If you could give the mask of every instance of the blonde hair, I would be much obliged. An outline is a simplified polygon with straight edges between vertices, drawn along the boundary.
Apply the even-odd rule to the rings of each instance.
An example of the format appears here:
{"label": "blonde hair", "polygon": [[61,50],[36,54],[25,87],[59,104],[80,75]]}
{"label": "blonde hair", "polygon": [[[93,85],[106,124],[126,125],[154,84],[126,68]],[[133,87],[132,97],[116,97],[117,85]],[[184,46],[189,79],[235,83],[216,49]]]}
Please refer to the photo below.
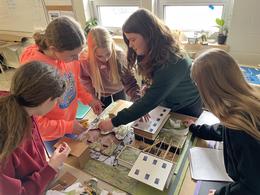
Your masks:
{"label": "blonde hair", "polygon": [[216,115],[225,126],[237,130],[241,130],[260,140],[260,132],[258,129],[260,125],[260,95],[258,90],[248,84],[244,78],[238,65],[232,57],[224,51],[217,49],[210,49],[202,54],[197,58],[196,58],[192,67],[191,76],[197,85],[202,99],[203,99],[205,105],[212,113]]}
{"label": "blonde hair", "polygon": [[96,59],[95,54],[96,49],[101,48],[106,48],[110,50],[111,50],[111,56],[109,60],[108,61],[110,70],[109,77],[111,79],[112,83],[116,83],[120,82],[119,72],[118,67],[117,55],[116,51],[116,47],[112,38],[108,30],[102,27],[97,26],[97,27],[92,28],[88,34],[87,40],[88,48],[88,54],[89,70],[92,77],[92,84],[95,89],[96,92],[99,99],[100,99],[101,95],[101,91],[104,90],[101,76],[100,71],[98,67],[98,63]]}

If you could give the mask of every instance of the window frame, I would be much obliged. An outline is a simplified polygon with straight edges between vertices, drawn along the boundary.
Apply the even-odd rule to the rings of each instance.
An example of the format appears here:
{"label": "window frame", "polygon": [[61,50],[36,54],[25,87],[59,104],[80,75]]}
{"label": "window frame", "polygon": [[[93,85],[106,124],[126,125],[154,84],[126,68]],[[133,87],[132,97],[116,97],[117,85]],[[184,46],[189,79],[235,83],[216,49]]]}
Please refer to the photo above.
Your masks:
{"label": "window frame", "polygon": [[[125,0],[91,0],[89,1],[90,5],[90,13],[92,18],[96,18],[100,23],[100,24],[102,23],[101,18],[101,16],[99,12],[99,7],[102,6],[139,6],[137,7],[141,8],[141,0],[133,0],[129,1]],[[115,33],[116,34],[121,34],[121,27],[105,27],[109,30]]]}
{"label": "window frame", "polygon": [[219,6],[223,5],[223,9],[222,16],[221,18],[225,20],[225,26],[229,27],[230,22],[232,13],[231,12],[234,0],[158,0],[155,6],[157,7],[156,12],[155,14],[161,19],[164,21],[165,17],[164,8],[166,6],[206,6],[210,5]]}

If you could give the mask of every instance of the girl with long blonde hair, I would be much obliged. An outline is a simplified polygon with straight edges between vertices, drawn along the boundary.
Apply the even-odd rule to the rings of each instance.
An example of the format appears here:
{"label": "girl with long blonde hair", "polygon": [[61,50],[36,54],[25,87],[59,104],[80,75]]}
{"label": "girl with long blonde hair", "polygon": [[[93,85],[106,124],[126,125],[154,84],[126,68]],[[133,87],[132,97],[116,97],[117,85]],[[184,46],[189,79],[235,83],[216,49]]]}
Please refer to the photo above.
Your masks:
{"label": "girl with long blonde hair", "polygon": [[132,72],[125,67],[127,66],[126,57],[121,48],[115,45],[111,35],[108,30],[102,27],[98,26],[93,28],[92,28],[88,34],[87,41],[87,51],[81,55],[81,80],[85,87],[89,91],[107,107],[111,102],[120,99],[126,99],[125,93],[129,96],[132,101],[134,101],[139,98],[139,88],[135,79]]}
{"label": "girl with long blonde hair", "polygon": [[240,194],[247,195],[260,194],[260,187],[258,178],[260,174],[260,101],[260,95],[259,90],[248,84],[244,78],[238,65],[232,57],[224,51],[217,49],[211,49],[200,55],[194,62],[192,69],[191,76],[198,88],[202,99],[206,108],[219,118],[222,124],[217,124],[213,126],[203,125],[201,126],[191,125],[190,129],[193,134],[202,138],[220,141],[224,141],[224,155],[226,171],[234,182],[220,189],[211,191],[209,194]]}

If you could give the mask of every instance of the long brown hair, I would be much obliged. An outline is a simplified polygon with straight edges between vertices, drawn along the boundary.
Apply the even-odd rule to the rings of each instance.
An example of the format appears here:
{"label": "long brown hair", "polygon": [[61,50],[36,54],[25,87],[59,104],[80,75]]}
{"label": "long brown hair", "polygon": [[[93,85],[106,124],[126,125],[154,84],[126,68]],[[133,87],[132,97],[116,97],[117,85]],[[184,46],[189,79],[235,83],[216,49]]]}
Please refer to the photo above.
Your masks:
{"label": "long brown hair", "polygon": [[205,105],[212,113],[216,115],[225,126],[232,129],[241,130],[260,140],[260,133],[259,129],[260,123],[260,94],[258,90],[250,85],[246,82],[238,65],[232,57],[224,51],[217,49],[210,49],[202,54],[197,58],[196,58],[192,67],[191,77],[197,84],[201,97]]}
{"label": "long brown hair", "polygon": [[53,46],[58,50],[61,52],[64,51],[68,51],[73,50],[85,44],[86,42],[85,36],[83,31],[79,24],[73,19],[68,17],[59,17],[51,22],[47,27],[44,33],[40,33],[38,32],[34,34],[35,43],[36,43],[41,51],[47,50],[49,46]]}
{"label": "long brown hair", "polygon": [[109,60],[108,60],[110,71],[111,72],[109,72],[112,83],[118,83],[120,82],[120,78],[119,74],[116,47],[111,35],[110,34],[108,30],[102,27],[97,26],[97,27],[92,28],[88,34],[87,42],[88,44],[88,57],[89,67],[90,73],[92,77],[92,81],[93,87],[94,87],[98,97],[99,99],[101,96],[101,91],[104,90],[102,80],[95,54],[96,49],[101,48],[106,48],[110,50],[111,52],[111,56]]}
{"label": "long brown hair", "polygon": [[31,119],[24,107],[36,107],[40,105],[48,99],[51,98],[52,100],[62,95],[65,89],[65,82],[59,73],[57,69],[49,65],[39,62],[33,61],[26,64],[17,69],[11,84],[10,95],[0,98],[0,158],[0,162],[4,161],[8,155],[12,153],[15,148],[17,148],[23,139],[31,135]]}
{"label": "long brown hair", "polygon": [[172,33],[168,27],[157,17],[149,11],[145,9],[139,9],[130,16],[124,24],[122,28],[123,32],[123,37],[126,44],[128,48],[127,58],[129,63],[129,69],[136,68],[136,64],[137,54],[133,49],[129,47],[129,42],[124,33],[135,33],[139,34],[144,38],[147,45],[148,50],[148,54],[137,67],[139,73],[146,78],[150,80],[152,79],[154,70],[156,69],[156,66],[161,66],[166,63],[170,60],[177,62],[182,56],[179,44],[177,42],[174,38]]}

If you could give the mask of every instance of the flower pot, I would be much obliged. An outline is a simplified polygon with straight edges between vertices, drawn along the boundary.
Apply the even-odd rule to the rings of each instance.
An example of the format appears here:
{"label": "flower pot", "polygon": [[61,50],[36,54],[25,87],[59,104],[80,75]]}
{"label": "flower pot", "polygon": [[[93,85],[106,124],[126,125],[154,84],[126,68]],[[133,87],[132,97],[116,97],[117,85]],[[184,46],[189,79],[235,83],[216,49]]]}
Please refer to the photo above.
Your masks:
{"label": "flower pot", "polygon": [[218,38],[218,44],[225,44],[227,37],[227,35],[222,34],[218,34],[217,40]]}

